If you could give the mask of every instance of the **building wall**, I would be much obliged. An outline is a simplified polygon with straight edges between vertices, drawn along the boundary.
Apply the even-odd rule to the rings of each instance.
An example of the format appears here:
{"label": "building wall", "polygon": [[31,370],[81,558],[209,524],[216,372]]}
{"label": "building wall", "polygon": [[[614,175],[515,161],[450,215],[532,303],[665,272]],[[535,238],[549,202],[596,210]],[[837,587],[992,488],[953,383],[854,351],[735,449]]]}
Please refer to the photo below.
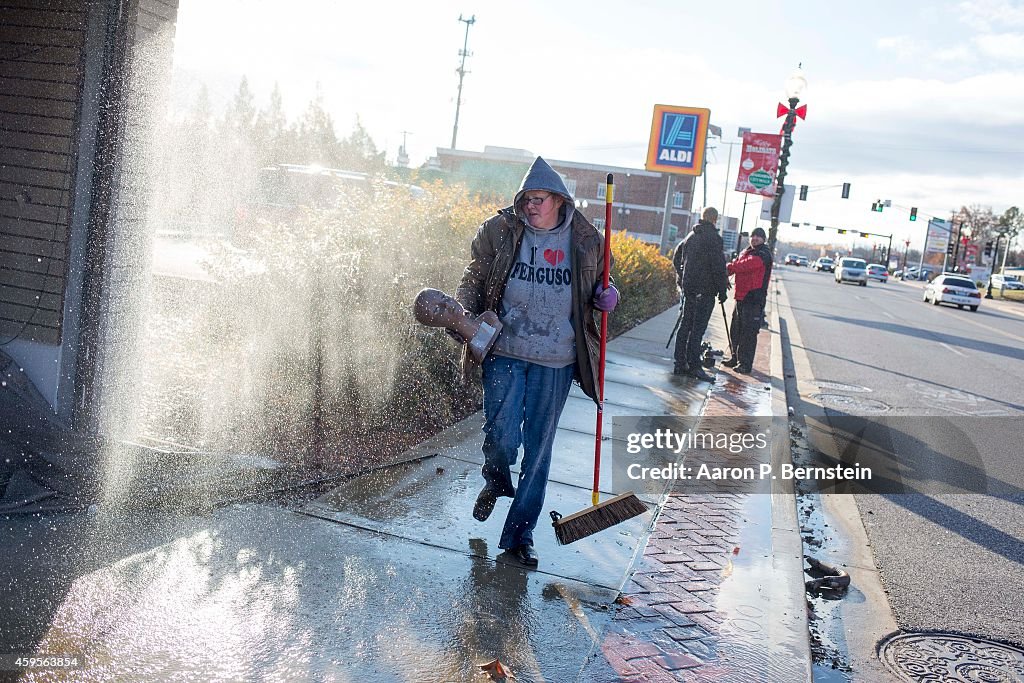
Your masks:
{"label": "building wall", "polygon": [[41,3],[33,0],[5,0],[0,3],[0,131],[0,261],[0,340],[6,347],[17,341],[57,346],[62,338],[62,314],[68,267],[67,260],[72,211],[79,111],[85,71],[84,67],[88,17],[84,3],[77,0]]}
{"label": "building wall", "polygon": [[139,241],[124,238],[137,230],[133,216],[144,205],[145,179],[135,146],[144,137],[145,117],[149,116],[146,83],[170,66],[170,40],[178,0],[0,0],[0,181],[0,350],[12,357],[61,420],[71,425],[94,394],[82,387],[97,380],[96,367],[104,347],[123,342],[111,332],[109,320],[131,308],[126,291],[136,283],[140,267]]}

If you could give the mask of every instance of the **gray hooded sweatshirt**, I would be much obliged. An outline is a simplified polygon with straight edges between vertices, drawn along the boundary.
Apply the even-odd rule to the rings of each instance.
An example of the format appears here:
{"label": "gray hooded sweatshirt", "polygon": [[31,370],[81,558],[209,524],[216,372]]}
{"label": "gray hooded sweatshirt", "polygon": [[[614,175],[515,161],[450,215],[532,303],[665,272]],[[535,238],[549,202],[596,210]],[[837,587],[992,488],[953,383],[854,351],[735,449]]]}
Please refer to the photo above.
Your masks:
{"label": "gray hooded sweatshirt", "polygon": [[[504,326],[494,348],[494,354],[525,360],[549,367],[560,368],[576,362],[575,333],[572,324],[571,220],[574,208],[573,200],[561,177],[539,156],[527,173],[515,198],[515,213],[526,226],[521,244],[512,266],[501,303],[499,316]],[[539,230],[531,227],[522,206],[523,195],[530,190],[550,192],[562,196],[565,202],[560,211],[559,223],[550,230]]]}

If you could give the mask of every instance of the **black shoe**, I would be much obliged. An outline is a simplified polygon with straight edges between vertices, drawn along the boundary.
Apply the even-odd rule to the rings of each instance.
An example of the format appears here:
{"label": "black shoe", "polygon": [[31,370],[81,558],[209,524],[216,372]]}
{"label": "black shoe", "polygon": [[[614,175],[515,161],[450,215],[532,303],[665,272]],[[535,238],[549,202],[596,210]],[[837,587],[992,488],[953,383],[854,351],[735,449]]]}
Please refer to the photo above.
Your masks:
{"label": "black shoe", "polygon": [[688,367],[684,366],[676,365],[673,370],[673,375],[688,375]]}
{"label": "black shoe", "polygon": [[494,508],[498,496],[494,492],[489,486],[485,486],[478,495],[473,510],[473,517],[478,521],[482,522],[488,519]]}
{"label": "black shoe", "polygon": [[714,378],[703,370],[702,368],[698,367],[696,368],[691,368],[688,373],[690,376],[706,382],[713,382]]}
{"label": "black shoe", "polygon": [[752,372],[752,367],[747,365],[736,365],[734,372],[741,374],[748,374]]}
{"label": "black shoe", "polygon": [[537,566],[539,561],[539,557],[533,546],[529,544],[521,544],[512,551],[517,560],[524,566]]}
{"label": "black shoe", "polygon": [[732,357],[722,362],[723,367],[729,367],[731,368],[737,366],[739,362],[737,358]]}

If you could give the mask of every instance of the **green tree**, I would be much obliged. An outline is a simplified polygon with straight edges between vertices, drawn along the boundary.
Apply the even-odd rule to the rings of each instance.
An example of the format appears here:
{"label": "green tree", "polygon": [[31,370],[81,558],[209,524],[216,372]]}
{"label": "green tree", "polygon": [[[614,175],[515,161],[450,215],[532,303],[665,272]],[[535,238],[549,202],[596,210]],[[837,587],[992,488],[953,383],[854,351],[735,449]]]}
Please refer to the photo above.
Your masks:
{"label": "green tree", "polygon": [[378,150],[373,140],[362,124],[360,119],[357,115],[353,129],[348,137],[340,142],[340,164],[342,168],[372,173],[378,173],[383,172],[385,167],[384,152]]}
{"label": "green tree", "polygon": [[276,82],[271,93],[268,106],[260,110],[256,117],[255,128],[255,136],[259,152],[260,167],[278,163],[299,163],[299,158],[295,149],[296,142],[294,129],[288,122],[284,110],[283,99],[279,86]]}
{"label": "green tree", "polygon": [[298,163],[311,164],[317,164],[327,167],[336,167],[341,165],[341,147],[336,134],[333,120],[330,114],[324,107],[322,94],[318,85],[314,98],[309,104],[298,124],[298,139],[297,150],[304,158]]}
{"label": "green tree", "polygon": [[233,99],[226,109],[224,120],[224,126],[227,131],[242,140],[251,141],[254,136],[254,128],[256,117],[256,108],[254,102],[254,96],[248,84],[247,78],[243,76]]}

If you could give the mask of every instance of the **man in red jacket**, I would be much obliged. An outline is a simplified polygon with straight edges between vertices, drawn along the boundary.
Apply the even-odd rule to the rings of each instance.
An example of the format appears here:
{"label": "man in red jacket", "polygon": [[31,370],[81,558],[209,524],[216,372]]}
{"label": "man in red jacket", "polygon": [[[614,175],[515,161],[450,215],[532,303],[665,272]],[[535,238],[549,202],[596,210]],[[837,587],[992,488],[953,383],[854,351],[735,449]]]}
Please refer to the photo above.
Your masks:
{"label": "man in red jacket", "polygon": [[771,252],[765,243],[766,237],[764,229],[756,228],[751,233],[749,246],[735,259],[727,265],[727,272],[735,277],[735,306],[733,311],[730,333],[734,355],[722,363],[727,367],[734,367],[736,372],[746,374],[751,372],[756,349],[757,339],[764,313],[773,260]]}

